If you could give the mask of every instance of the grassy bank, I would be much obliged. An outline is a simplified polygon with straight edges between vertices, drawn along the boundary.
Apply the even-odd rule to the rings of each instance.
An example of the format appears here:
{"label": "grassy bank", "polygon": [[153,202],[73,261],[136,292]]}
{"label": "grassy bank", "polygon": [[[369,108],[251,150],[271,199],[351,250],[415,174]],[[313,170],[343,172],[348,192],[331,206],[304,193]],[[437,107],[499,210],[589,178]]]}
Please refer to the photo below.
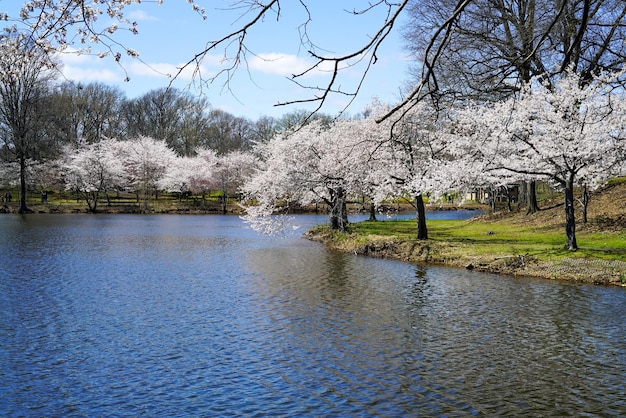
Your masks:
{"label": "grassy bank", "polygon": [[330,230],[325,226],[316,227],[307,233],[308,238],[323,242],[333,249],[371,256],[395,259],[417,263],[429,263],[466,268],[489,272],[600,284],[626,286],[626,184],[615,184],[595,196],[589,207],[589,221],[585,224],[579,219],[577,229],[578,251],[572,252],[564,249],[565,238],[562,206],[550,201],[552,207],[531,215],[504,212],[492,215],[487,215],[466,221],[436,220],[427,221],[430,239],[423,241],[414,239],[416,232],[415,221],[385,221],[356,223],[345,233]]}

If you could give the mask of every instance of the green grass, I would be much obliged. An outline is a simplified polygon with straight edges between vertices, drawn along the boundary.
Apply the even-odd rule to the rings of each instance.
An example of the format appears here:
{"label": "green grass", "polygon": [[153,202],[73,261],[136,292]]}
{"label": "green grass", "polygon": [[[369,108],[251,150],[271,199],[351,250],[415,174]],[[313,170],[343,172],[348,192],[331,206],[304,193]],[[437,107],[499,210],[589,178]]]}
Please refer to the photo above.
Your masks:
{"label": "green grass", "polygon": [[[561,228],[524,226],[504,221],[486,222],[449,220],[431,220],[427,223],[430,240],[437,242],[446,242],[459,245],[450,251],[462,251],[466,256],[468,252],[474,255],[531,255],[540,260],[557,260],[568,257],[578,257],[620,260],[626,260],[626,233],[577,233],[578,251],[574,252],[565,249],[565,231]],[[362,222],[351,225],[351,231],[359,235],[367,236],[371,235],[397,237],[403,239],[413,239],[416,235],[415,220],[402,221]]]}
{"label": "green grass", "polygon": [[626,183],[626,176],[621,176],[623,177],[617,177],[609,180],[608,183],[610,185],[618,185]]}

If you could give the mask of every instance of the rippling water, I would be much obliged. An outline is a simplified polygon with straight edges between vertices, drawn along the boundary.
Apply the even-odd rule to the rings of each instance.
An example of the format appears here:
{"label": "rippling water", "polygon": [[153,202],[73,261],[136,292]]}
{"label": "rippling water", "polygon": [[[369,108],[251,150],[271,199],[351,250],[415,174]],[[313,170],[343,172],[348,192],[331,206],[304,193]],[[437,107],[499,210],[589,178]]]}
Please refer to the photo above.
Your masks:
{"label": "rippling water", "polygon": [[[0,416],[262,416],[617,416],[626,414],[626,290],[509,278],[445,268],[421,268],[408,264],[335,253],[296,236],[284,238],[264,238],[245,228],[237,217],[207,216],[0,216]],[[324,218],[300,217],[306,226]]]}

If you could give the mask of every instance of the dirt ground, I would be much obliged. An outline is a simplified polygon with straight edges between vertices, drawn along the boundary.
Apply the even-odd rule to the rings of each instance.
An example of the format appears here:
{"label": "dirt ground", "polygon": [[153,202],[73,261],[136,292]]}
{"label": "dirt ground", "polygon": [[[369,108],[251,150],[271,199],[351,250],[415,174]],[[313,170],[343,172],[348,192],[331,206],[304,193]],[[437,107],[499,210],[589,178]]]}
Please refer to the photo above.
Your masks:
{"label": "dirt ground", "polygon": [[[602,232],[617,232],[626,229],[626,183],[605,186],[592,194],[588,206],[588,223],[582,223],[582,207],[579,201],[575,208],[577,226],[577,231]],[[564,225],[565,216],[562,198],[557,197],[540,203],[541,211],[527,216],[523,210],[519,213],[511,214],[504,212],[486,217],[492,218],[513,216],[515,222],[522,224],[542,226],[555,225]]]}

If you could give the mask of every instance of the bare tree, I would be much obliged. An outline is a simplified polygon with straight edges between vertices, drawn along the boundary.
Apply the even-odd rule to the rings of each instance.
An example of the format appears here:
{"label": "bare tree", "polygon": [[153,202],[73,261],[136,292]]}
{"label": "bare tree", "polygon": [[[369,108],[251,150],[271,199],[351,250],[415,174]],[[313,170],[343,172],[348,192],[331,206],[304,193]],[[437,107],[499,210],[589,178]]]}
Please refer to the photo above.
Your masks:
{"label": "bare tree", "polygon": [[220,109],[212,109],[208,115],[206,136],[202,145],[215,151],[220,155],[224,155],[237,150],[249,150],[256,135],[253,123],[246,118],[238,117]]}
{"label": "bare tree", "polygon": [[408,45],[418,60],[414,74],[417,88],[408,95],[407,100],[413,100],[424,94],[456,99],[501,100],[516,92],[533,77],[540,77],[549,82],[552,76],[559,75],[567,70],[582,74],[582,82],[589,82],[602,71],[620,71],[626,60],[626,46],[623,41],[626,36],[626,3],[618,0],[476,0],[466,1],[444,0],[426,0],[412,3],[408,10],[411,20],[404,30]]}
{"label": "bare tree", "polygon": [[[313,60],[311,65],[302,71],[291,75],[290,79],[297,85],[312,94],[301,99],[287,100],[277,103],[278,106],[311,103],[316,106],[309,116],[320,110],[331,97],[338,95],[350,98],[346,108],[350,105],[358,93],[364,80],[372,66],[377,62],[379,48],[391,32],[409,0],[394,1],[386,0],[376,0],[358,9],[347,10],[343,9],[347,19],[353,18],[358,19],[366,15],[379,14],[381,20],[379,26],[371,28],[363,43],[349,51],[335,54],[316,44],[315,39],[310,36],[310,27],[316,20],[323,21],[323,16],[314,16],[313,9],[316,4],[311,1],[300,0],[296,2],[290,2],[284,7],[300,7],[306,17],[298,28],[298,35],[302,46]],[[225,87],[229,89],[229,84],[236,71],[242,66],[247,66],[248,57],[257,55],[250,47],[248,41],[254,28],[262,25],[263,21],[277,21],[281,19],[282,8],[284,3],[279,0],[262,1],[252,0],[239,0],[233,7],[241,12],[238,20],[239,24],[235,30],[213,41],[208,42],[205,48],[189,59],[180,69],[175,78],[190,67],[194,69],[194,74],[202,84],[212,83],[221,77],[225,78]],[[224,54],[227,64],[223,69],[206,79],[202,79],[201,64],[208,55],[216,52]],[[348,89],[342,86],[341,74],[358,64],[364,64],[360,80],[354,88]],[[326,82],[321,85],[311,85],[306,82],[306,75],[323,68],[327,74]]]}
{"label": "bare tree", "polygon": [[274,117],[266,116],[262,116],[254,122],[253,130],[251,139],[253,143],[266,142],[270,140],[278,130],[278,121]]}
{"label": "bare tree", "polygon": [[42,132],[43,121],[47,116],[45,102],[48,86],[53,74],[48,70],[54,66],[42,52],[26,38],[19,36],[7,36],[0,39],[0,123],[4,135],[1,139],[5,148],[19,165],[20,177],[20,202],[19,213],[25,213],[29,212],[26,202],[27,180],[26,176],[28,160],[37,156],[40,144],[45,138]]}
{"label": "bare tree", "polygon": [[103,137],[110,138],[116,138],[120,136],[122,127],[120,115],[124,94],[117,88],[100,83],[91,83],[86,85],[70,82],[64,82],[56,87],[50,98],[54,111],[53,123],[49,126],[50,134],[62,139],[62,143],[75,144],[80,142],[93,143],[99,142]]}
{"label": "bare tree", "polygon": [[191,95],[172,88],[164,88],[153,90],[136,99],[127,100],[122,107],[122,115],[126,122],[126,135],[131,138],[145,136],[165,141],[168,145],[180,155],[191,155],[196,146],[201,143],[202,139],[206,134],[206,127],[208,123],[208,116],[209,104],[205,99],[192,97]]}

